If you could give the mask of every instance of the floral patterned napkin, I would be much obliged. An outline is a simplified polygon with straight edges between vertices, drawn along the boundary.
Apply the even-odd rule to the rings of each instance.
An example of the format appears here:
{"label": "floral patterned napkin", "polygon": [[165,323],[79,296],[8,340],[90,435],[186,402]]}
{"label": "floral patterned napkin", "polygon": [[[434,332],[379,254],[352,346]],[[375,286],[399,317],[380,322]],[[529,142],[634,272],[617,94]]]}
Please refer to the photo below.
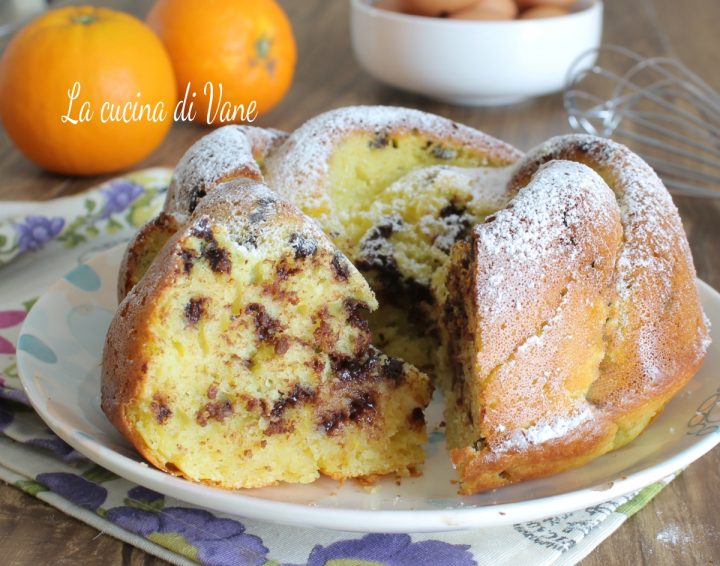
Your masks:
{"label": "floral patterned napkin", "polygon": [[313,565],[462,566],[476,564],[573,564],[585,556],[673,479],[668,478],[635,493],[590,508],[540,521],[503,527],[446,533],[404,534],[367,534],[292,527],[241,519],[195,507],[129,482],[92,463],[52,433],[31,408],[19,382],[15,360],[16,342],[21,324],[39,294],[76,264],[129,238],[135,229],[159,211],[172,171],[165,169],[150,169],[119,178],[80,195],[43,203],[0,203],[0,479],[113,536],[176,564],[239,565],[304,564]]}

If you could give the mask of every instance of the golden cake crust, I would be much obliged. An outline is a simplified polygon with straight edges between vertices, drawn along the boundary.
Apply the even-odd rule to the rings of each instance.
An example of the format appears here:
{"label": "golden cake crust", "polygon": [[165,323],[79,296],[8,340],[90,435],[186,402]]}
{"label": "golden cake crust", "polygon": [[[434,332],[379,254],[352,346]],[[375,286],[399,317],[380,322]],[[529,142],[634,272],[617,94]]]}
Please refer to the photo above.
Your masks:
{"label": "golden cake crust", "polygon": [[603,138],[580,134],[554,137],[529,153],[519,164],[510,185],[511,192],[523,185],[542,163],[555,159],[567,159],[584,164],[596,171],[613,191],[619,204],[623,229],[623,242],[618,255],[610,320],[606,328],[607,353],[601,368],[602,375],[589,392],[589,399],[620,420],[634,419],[644,406],[656,407],[660,399],[661,406],[696,373],[703,361],[709,342],[708,326],[700,302],[692,256],[677,208],[663,183],[649,165],[625,146]]}
{"label": "golden cake crust", "polygon": [[[472,313],[467,322],[477,355],[475,367],[457,369],[467,381],[465,393],[474,401],[471,417],[464,423],[477,434],[470,445],[451,447],[451,457],[461,476],[461,493],[473,493],[573,468],[634,439],[699,369],[709,343],[707,325],[699,300],[691,256],[679,216],[666,189],[649,166],[624,146],[593,136],[572,135],[553,138],[518,162],[508,190],[517,194],[508,207],[475,229],[470,243],[456,244],[448,279],[448,300],[463,289],[474,289],[470,304],[462,304],[454,312]],[[528,231],[536,218],[521,201],[552,171],[564,163],[564,174],[576,186],[589,179],[583,200],[597,205],[584,216],[585,237],[572,236],[573,248],[563,264],[551,265],[559,248],[537,236],[514,233],[508,218],[521,214]],[[573,287],[568,281],[604,272],[605,276],[599,287],[583,283],[573,309]],[[577,264],[577,248],[589,242],[596,250]],[[450,363],[458,364],[463,355],[451,348]],[[536,253],[541,270],[523,261]],[[555,189],[563,183],[562,177],[550,182]],[[544,226],[559,219],[547,214]],[[509,268],[498,270],[499,262],[509,262]],[[518,303],[514,314],[507,299]],[[460,327],[453,338],[463,338]],[[561,220],[567,225],[567,210]]]}

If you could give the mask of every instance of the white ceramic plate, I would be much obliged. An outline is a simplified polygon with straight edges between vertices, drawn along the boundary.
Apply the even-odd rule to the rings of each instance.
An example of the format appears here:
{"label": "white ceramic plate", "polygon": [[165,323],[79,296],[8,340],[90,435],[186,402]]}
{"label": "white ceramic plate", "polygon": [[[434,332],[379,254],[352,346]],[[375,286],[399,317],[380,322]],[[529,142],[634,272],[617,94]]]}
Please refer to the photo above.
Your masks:
{"label": "white ceramic plate", "polygon": [[[365,532],[407,532],[438,531],[495,526],[533,520],[594,505],[648,485],[695,461],[720,441],[720,335],[715,329],[713,345],[700,372],[643,434],[631,444],[572,471],[478,495],[461,497],[456,494],[455,474],[448,461],[442,433],[437,431],[442,405],[437,399],[432,403],[428,419],[431,432],[424,475],[419,478],[403,480],[399,486],[390,478],[371,489],[349,482],[342,485],[325,477],[310,485],[286,485],[262,489],[231,491],[199,485],[151,468],[105,418],[99,403],[100,358],[106,330],[116,307],[116,273],[123,251],[121,246],[94,258],[89,264],[76,267],[39,299],[24,323],[18,345],[18,366],[24,387],[37,412],[58,435],[90,459],[129,480],[190,503],[249,518],[296,525]],[[699,281],[701,300],[710,319],[720,323],[720,293]]]}

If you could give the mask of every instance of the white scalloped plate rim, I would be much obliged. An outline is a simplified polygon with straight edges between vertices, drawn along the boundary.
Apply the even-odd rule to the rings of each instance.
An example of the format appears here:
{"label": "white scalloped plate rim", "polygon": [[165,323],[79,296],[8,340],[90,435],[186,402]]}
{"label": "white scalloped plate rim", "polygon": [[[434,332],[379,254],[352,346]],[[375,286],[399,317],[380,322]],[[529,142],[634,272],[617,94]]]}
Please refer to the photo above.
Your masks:
{"label": "white scalloped plate rim", "polygon": [[[99,409],[99,374],[100,354],[98,348],[115,305],[115,279],[124,246],[119,246],[95,257],[87,264],[100,280],[98,290],[84,291],[68,280],[75,278],[70,273],[53,285],[36,303],[22,326],[20,336],[32,335],[56,352],[56,363],[46,363],[19,347],[17,354],[18,369],[25,391],[38,414],[57,435],[91,460],[130,481],[191,504],[245,518],[298,526],[361,532],[433,532],[492,527],[531,521],[596,505],[633,492],[672,475],[710,451],[720,440],[720,337],[716,328],[704,365],[692,381],[668,405],[665,410],[641,436],[627,446],[568,472],[473,496],[458,496],[441,440],[429,443],[427,464],[422,478],[404,479],[398,486],[393,479],[384,479],[374,489],[323,478],[312,484],[279,486],[254,490],[231,491],[190,482],[150,467],[115,430]],[[710,320],[720,321],[720,294],[698,279],[701,301]],[[440,401],[435,399],[429,425],[439,422]],[[87,351],[72,333],[87,337],[84,342],[95,342],[95,351]],[[69,329],[70,317],[80,320],[78,328]]]}

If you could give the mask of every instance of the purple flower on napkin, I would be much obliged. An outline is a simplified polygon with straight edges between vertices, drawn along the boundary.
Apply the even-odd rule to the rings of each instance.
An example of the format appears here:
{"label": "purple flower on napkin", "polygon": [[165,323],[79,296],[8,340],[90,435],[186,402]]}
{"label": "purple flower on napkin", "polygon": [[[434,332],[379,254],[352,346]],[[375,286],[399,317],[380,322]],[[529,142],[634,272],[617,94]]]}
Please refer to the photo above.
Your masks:
{"label": "purple flower on napkin", "polygon": [[342,540],[325,547],[318,545],[313,548],[308,560],[308,566],[323,566],[331,560],[353,560],[373,562],[377,562],[390,566],[434,566],[440,564],[451,566],[473,566],[477,564],[472,555],[468,550],[469,545],[456,545],[434,540],[412,542],[410,536],[405,534],[369,534],[359,539]]}
{"label": "purple flower on napkin", "polygon": [[266,562],[268,550],[258,536],[245,534],[245,525],[232,519],[218,518],[206,510],[177,507],[170,507],[157,512],[123,506],[110,509],[107,513],[107,518],[119,526],[145,537],[155,532],[162,533],[174,533],[181,536],[198,550],[197,558],[201,563],[212,566],[218,566],[243,564],[260,566]]}
{"label": "purple flower on napkin", "polygon": [[103,487],[74,474],[61,472],[55,473],[44,473],[36,476],[36,480],[64,498],[79,506],[92,511],[96,511],[107,498],[107,490]]}
{"label": "purple flower on napkin", "polygon": [[62,460],[67,462],[85,460],[84,456],[75,450],[61,439],[57,437],[50,437],[46,438],[36,438],[30,439],[25,442],[26,444],[43,448],[52,451],[55,455],[59,456]]}
{"label": "purple flower on napkin", "polygon": [[143,194],[144,190],[142,186],[124,179],[120,179],[112,182],[102,188],[101,192],[104,196],[106,200],[100,218],[106,219],[113,214],[121,212],[127,209],[129,205],[141,195]]}
{"label": "purple flower on napkin", "polygon": [[0,373],[0,400],[4,399],[25,405],[30,406],[30,402],[26,394],[22,391],[18,390],[5,386],[4,379],[3,381],[2,376]]}
{"label": "purple flower on napkin", "polygon": [[56,237],[61,231],[66,221],[60,217],[51,218],[40,216],[28,215],[23,223],[18,223],[13,225],[19,236],[18,244],[19,252],[34,251],[40,249],[49,241]]}
{"label": "purple flower on napkin", "polygon": [[136,486],[128,491],[128,498],[141,503],[149,504],[164,499],[164,495],[143,486]]}

